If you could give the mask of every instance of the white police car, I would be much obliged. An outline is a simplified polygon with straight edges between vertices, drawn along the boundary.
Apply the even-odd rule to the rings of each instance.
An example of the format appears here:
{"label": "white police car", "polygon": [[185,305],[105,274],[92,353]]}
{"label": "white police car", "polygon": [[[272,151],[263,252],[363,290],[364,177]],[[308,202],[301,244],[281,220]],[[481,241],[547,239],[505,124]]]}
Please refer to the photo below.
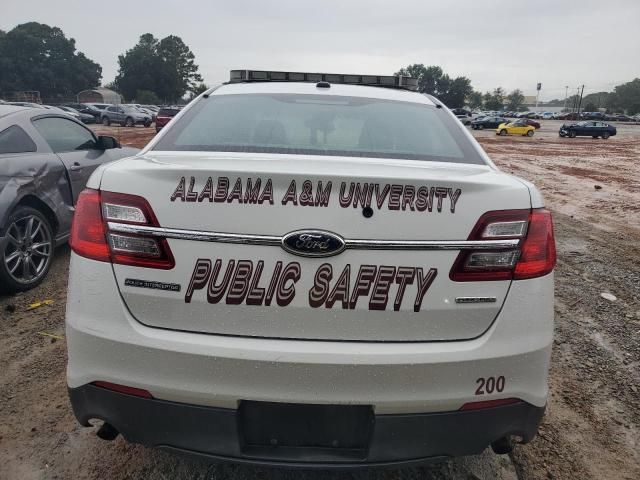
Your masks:
{"label": "white police car", "polygon": [[232,71],[230,83],[208,90],[182,111],[140,154],[99,168],[81,195],[74,220],[67,314],[68,384],[74,412],[84,426],[93,418],[105,421],[98,434],[110,440],[121,433],[128,441],[235,461],[287,465],[337,466],[406,464],[431,458],[479,453],[491,444],[499,453],[508,451],[513,440],[529,442],[535,434],[547,400],[547,376],[553,332],[553,275],[555,248],[551,218],[538,191],[529,183],[499,171],[453,114],[435,98],[415,92],[415,78],[252,71]]}

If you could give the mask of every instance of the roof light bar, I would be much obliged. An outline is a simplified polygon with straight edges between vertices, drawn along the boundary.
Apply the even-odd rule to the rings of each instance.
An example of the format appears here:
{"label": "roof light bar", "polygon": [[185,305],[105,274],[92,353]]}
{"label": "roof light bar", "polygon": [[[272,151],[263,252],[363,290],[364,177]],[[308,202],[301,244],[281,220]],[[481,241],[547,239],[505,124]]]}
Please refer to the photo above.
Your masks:
{"label": "roof light bar", "polygon": [[230,70],[230,83],[259,82],[308,82],[312,83],[325,82],[337,84],[345,84],[375,86],[405,89],[415,91],[418,89],[418,79],[405,76],[386,76],[364,75],[340,74],[314,73],[269,71],[253,70]]}

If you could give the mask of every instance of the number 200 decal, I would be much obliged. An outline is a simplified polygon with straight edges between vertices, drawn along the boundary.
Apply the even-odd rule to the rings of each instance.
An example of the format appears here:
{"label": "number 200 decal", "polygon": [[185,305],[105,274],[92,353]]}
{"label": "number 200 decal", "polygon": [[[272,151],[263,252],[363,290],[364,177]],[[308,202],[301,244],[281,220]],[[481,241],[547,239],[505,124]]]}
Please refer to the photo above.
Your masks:
{"label": "number 200 decal", "polygon": [[475,392],[475,395],[491,394],[495,392],[500,393],[504,390],[506,381],[504,376],[500,376],[498,377],[481,377],[476,380],[476,383],[478,386]]}

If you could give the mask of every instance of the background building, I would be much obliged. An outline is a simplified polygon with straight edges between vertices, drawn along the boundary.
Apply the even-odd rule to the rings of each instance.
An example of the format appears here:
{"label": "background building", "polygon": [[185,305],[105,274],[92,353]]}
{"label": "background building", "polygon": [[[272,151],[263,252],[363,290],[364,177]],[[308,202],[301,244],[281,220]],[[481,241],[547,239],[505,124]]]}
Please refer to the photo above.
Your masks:
{"label": "background building", "polygon": [[116,92],[106,88],[98,87],[98,88],[82,91],[77,94],[77,99],[78,103],[97,103],[118,104],[122,103],[122,97]]}

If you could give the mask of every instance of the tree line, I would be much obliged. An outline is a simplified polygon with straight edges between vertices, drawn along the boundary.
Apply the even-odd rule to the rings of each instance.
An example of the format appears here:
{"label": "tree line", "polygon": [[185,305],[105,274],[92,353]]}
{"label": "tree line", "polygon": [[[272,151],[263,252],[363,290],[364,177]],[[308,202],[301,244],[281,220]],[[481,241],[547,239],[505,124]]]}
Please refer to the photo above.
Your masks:
{"label": "tree line", "polygon": [[[626,114],[633,115],[640,113],[640,78],[636,78],[629,82],[616,86],[612,92],[602,91],[584,95],[581,102],[581,111],[596,111],[603,108],[610,112],[621,112],[626,110]],[[555,99],[545,104],[552,106],[562,106],[566,105],[569,110],[580,103],[579,95],[575,94],[567,97],[566,103],[564,99]]]}
{"label": "tree line", "polygon": [[[19,25],[7,32],[0,30],[0,93],[31,90],[40,92],[41,97],[50,101],[72,97],[82,90],[99,86],[102,78],[101,66],[76,49],[75,39],[66,37],[62,29],[35,22]],[[193,97],[206,89],[193,53],[180,37],[172,35],[157,40],[150,32],[140,36],[138,43],[118,57],[118,72],[114,81],[106,86],[120,92],[127,99],[147,104],[175,103],[188,94]],[[508,93],[500,87],[483,94],[472,87],[470,79],[464,76],[451,77],[441,67],[412,64],[400,69],[396,74],[412,76],[418,79],[418,91],[435,96],[450,108],[468,107],[474,109],[499,110],[503,108],[513,111],[524,109],[524,94],[518,89]],[[583,110],[592,111],[602,107],[618,111],[626,109],[629,114],[640,113],[640,77],[616,87],[613,92],[601,92],[585,96],[582,102]],[[576,96],[567,98],[567,107],[576,103]],[[555,100],[545,105],[563,105],[565,100]]]}
{"label": "tree line", "polygon": [[[74,38],[67,38],[61,29],[36,22],[31,22],[19,25],[7,32],[0,30],[0,93],[8,94],[21,91],[39,91],[41,97],[50,102],[74,97],[79,91],[100,86],[102,77],[102,67],[77,50]],[[129,100],[136,100],[141,103],[175,103],[189,93],[195,95],[206,89],[196,63],[194,54],[179,36],[171,35],[159,40],[146,32],[133,48],[118,57],[119,70],[114,82],[108,85],[122,94]]]}
{"label": "tree line", "polygon": [[418,91],[435,96],[450,108],[461,108],[467,106],[472,109],[500,110],[505,106],[510,110],[516,111],[523,108],[525,98],[521,90],[517,89],[508,94],[499,86],[491,92],[482,93],[473,89],[469,78],[462,76],[453,78],[444,72],[440,66],[426,66],[422,64],[412,64],[399,70],[395,75],[407,75],[418,79]]}

